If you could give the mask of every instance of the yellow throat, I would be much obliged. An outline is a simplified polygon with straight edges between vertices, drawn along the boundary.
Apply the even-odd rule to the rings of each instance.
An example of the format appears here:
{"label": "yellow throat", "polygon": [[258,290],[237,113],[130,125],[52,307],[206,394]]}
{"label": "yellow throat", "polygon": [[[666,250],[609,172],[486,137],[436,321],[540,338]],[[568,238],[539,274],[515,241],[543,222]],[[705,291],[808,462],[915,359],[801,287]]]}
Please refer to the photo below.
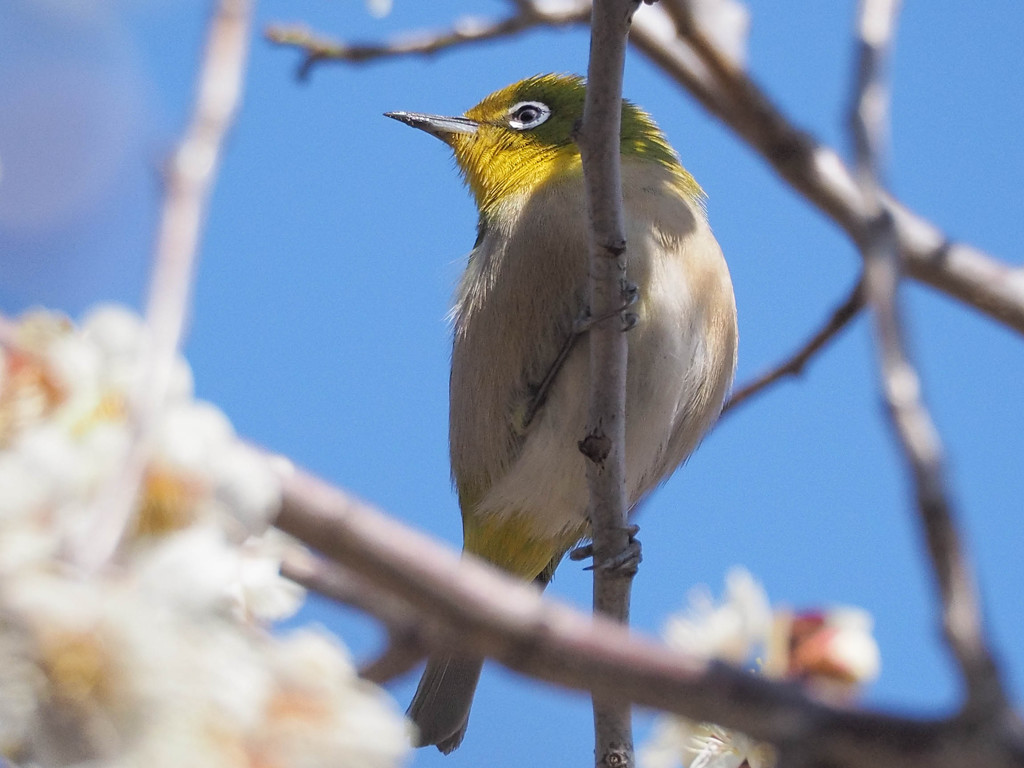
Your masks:
{"label": "yellow throat", "polygon": [[[459,169],[471,190],[483,219],[501,202],[513,194],[530,193],[552,179],[581,173],[580,153],[573,139],[574,130],[583,116],[586,83],[578,76],[547,74],[528,78],[491,94],[461,117],[449,118],[402,112],[387,113],[391,117],[429,132],[452,146]],[[631,102],[622,100],[621,155],[656,163],[672,171],[681,192],[694,200],[702,198],[703,193],[696,181],[682,166],[677,155],[649,115]]]}

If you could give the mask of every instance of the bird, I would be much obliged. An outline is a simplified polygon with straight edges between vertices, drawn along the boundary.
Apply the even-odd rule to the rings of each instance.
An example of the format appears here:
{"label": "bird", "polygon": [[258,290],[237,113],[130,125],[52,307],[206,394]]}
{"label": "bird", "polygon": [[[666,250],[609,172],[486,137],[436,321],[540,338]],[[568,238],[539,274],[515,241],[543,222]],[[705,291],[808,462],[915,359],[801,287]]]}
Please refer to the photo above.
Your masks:
{"label": "bird", "polygon": [[[583,117],[586,82],[575,75],[545,74],[529,77],[492,93],[461,117],[391,111],[384,115],[433,135],[448,145],[479,210],[476,240],[454,294],[449,407],[450,465],[462,515],[464,551],[543,589],[566,552],[590,537],[585,460],[578,446],[587,426],[589,367],[586,334],[588,311],[588,219],[580,153],[574,137]],[[738,333],[733,289],[726,261],[708,223],[704,193],[651,117],[632,102],[621,100],[621,174],[627,248],[627,279],[636,299],[629,309],[625,441],[627,500],[631,509],[685,461],[719,416],[735,373]],[[418,729],[418,746],[434,745],[447,755],[463,741],[483,658],[447,651],[431,655],[407,713]]]}

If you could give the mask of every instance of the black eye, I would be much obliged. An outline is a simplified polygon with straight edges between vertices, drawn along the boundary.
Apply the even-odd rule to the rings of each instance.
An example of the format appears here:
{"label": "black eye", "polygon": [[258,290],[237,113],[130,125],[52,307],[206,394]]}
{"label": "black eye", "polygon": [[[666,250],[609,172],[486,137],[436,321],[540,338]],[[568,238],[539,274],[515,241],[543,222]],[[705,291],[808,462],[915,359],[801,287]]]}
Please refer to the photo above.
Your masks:
{"label": "black eye", "polygon": [[508,110],[508,125],[515,130],[527,130],[535,127],[546,121],[551,113],[550,108],[543,103],[535,101],[518,102]]}

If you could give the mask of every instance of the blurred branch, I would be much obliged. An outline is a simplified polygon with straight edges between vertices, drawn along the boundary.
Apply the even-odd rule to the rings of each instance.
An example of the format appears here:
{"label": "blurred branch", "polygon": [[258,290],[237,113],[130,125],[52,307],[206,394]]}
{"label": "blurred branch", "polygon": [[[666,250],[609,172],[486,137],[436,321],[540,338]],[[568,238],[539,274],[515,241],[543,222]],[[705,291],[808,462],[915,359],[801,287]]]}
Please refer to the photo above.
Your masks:
{"label": "blurred branch", "polygon": [[796,376],[801,374],[808,362],[857,316],[864,304],[863,282],[860,278],[845,300],[837,306],[821,328],[797,350],[776,366],[734,391],[722,410],[723,415],[786,376]]}
{"label": "blurred branch", "polygon": [[[675,29],[676,37],[685,40],[698,56],[712,78],[717,79],[719,87],[724,88],[727,99],[742,100],[745,96],[743,85],[745,78],[741,63],[742,57],[729,56],[714,43],[705,33],[706,12],[703,19],[698,16],[699,5],[706,6],[713,3],[695,3],[691,0],[662,0],[659,8],[667,15]],[[719,30],[724,33],[719,37],[727,38],[732,36],[732,30]],[[714,0],[714,2],[721,3],[730,0]]]}
{"label": "blurred branch", "polygon": [[305,588],[371,615],[380,620],[388,632],[388,645],[377,658],[360,669],[360,676],[375,683],[382,684],[411,670],[426,656],[427,646],[420,616],[408,602],[380,588],[370,579],[338,564],[311,555],[301,558],[292,556],[282,563],[281,574]]}
{"label": "blurred branch", "polygon": [[279,45],[296,48],[304,53],[297,72],[298,79],[306,79],[315,65],[327,61],[342,61],[360,63],[377,59],[414,55],[431,55],[468,43],[476,43],[508,37],[538,26],[561,26],[586,22],[590,19],[591,5],[589,0],[576,0],[574,5],[564,10],[546,10],[531,2],[517,3],[519,11],[504,19],[494,21],[470,17],[457,20],[448,30],[419,32],[379,44],[348,44],[319,36],[303,26],[276,24],[267,28],[265,35],[268,40]]}
{"label": "blurred branch", "polygon": [[881,164],[888,124],[889,97],[884,72],[901,0],[861,0],[858,23],[858,60],[850,116],[857,161],[857,179],[872,223],[860,244],[865,262],[865,294],[875,316],[881,382],[890,420],[913,476],[917,501],[942,602],[945,635],[968,686],[965,710],[977,716],[1004,715],[1007,709],[1005,693],[982,630],[981,610],[975,579],[957,533],[945,475],[942,442],[921,395],[920,379],[906,352],[905,337],[898,305],[900,270],[895,220],[882,199]]}
{"label": "blurred branch", "polygon": [[[443,648],[454,637],[463,648],[489,655],[510,668],[542,680],[737,729],[755,739],[773,742],[786,755],[796,751],[811,764],[851,768],[920,768],[961,768],[966,765],[984,765],[988,768],[1024,768],[1024,743],[1009,720],[994,720],[983,727],[969,719],[923,720],[830,707],[814,700],[792,684],[784,684],[734,668],[689,657],[599,615],[588,615],[543,597],[533,588],[427,537],[302,471],[292,470],[282,475],[284,502],[276,524],[339,565],[371,581],[375,588],[400,600],[416,613],[425,628],[422,638]],[[444,627],[444,637],[428,628]]]}
{"label": "blurred branch", "polygon": [[[675,25],[665,10],[653,7],[635,18],[631,38],[634,44],[675,81],[687,89],[707,109],[728,125],[757,152],[796,190],[841,226],[855,243],[861,243],[871,223],[866,202],[853,177],[837,153],[791,123],[750,78],[726,56],[718,52],[714,44],[687,15],[677,29],[678,37],[669,30]],[[907,274],[980,310],[1024,334],[1024,270],[1011,267],[970,246],[953,242],[937,228],[883,193],[881,201],[894,218],[897,243]],[[671,0],[675,18],[690,5],[690,0]]]}
{"label": "blurred branch", "polygon": [[374,683],[381,685],[411,672],[426,658],[425,646],[418,633],[414,631],[409,633],[399,633],[389,632],[389,643],[376,658],[360,667],[359,672],[360,677]]}
{"label": "blurred branch", "polygon": [[132,404],[132,443],[122,472],[106,487],[92,510],[95,521],[81,541],[73,543],[75,561],[90,570],[107,561],[116,548],[134,506],[148,461],[158,416],[164,410],[190,304],[192,282],[208,201],[218,169],[222,149],[240,102],[246,65],[252,10],[252,0],[218,0],[210,22],[190,122],[182,140],[167,165],[164,179],[165,193],[156,243],[145,318],[152,343],[147,371]]}
{"label": "blurred branch", "polygon": [[[629,304],[626,276],[627,246],[621,175],[621,141],[622,83],[629,26],[640,0],[594,0],[586,93],[583,118],[574,138],[581,156],[589,225],[588,310],[594,321],[589,330],[589,405],[586,433],[579,445],[586,461],[593,562],[593,611],[627,625],[629,621],[631,588],[640,554],[628,552],[633,542],[628,525],[625,442],[627,359],[627,325],[621,310]],[[635,763],[630,702],[620,695],[592,692],[595,734],[595,765],[599,768],[633,768]],[[633,560],[628,566],[622,560],[632,556]]]}

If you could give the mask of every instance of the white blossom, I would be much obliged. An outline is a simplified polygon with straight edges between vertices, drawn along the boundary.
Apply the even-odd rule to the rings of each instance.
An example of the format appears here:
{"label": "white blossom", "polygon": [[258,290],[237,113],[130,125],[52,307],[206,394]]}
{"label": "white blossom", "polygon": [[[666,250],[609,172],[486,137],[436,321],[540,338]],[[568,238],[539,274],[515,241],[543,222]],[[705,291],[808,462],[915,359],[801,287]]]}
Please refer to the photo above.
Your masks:
{"label": "white blossom", "polygon": [[272,659],[276,688],[258,747],[259,752],[271,765],[286,764],[317,768],[385,768],[400,762],[412,737],[411,723],[394,715],[393,705],[377,687],[359,679],[344,649],[326,635],[304,630],[293,633],[276,646]]}
{"label": "white blossom", "polygon": [[773,640],[765,656],[764,673],[774,677],[784,677],[801,681],[817,696],[842,703],[856,694],[861,686],[874,680],[880,672],[880,652],[872,633],[872,617],[864,610],[850,606],[834,606],[823,610],[787,611],[782,609],[776,612]]}
{"label": "white blossom", "polygon": [[878,677],[881,666],[880,651],[872,633],[873,620],[870,614],[862,609],[850,606],[833,607],[827,614],[827,626],[834,632],[829,645],[830,655],[837,667],[845,671],[851,681],[860,684],[872,681]]}
{"label": "white blossom", "polygon": [[393,0],[366,0],[366,6],[369,13],[376,18],[382,18],[386,16],[391,12],[393,4]]}
{"label": "white blossom", "polygon": [[[796,612],[785,609],[772,610],[762,586],[745,570],[737,567],[727,574],[725,596],[716,604],[706,587],[690,591],[688,611],[667,621],[664,632],[667,644],[689,655],[708,660],[721,660],[740,666],[754,664],[762,675],[802,682],[813,696],[843,701],[879,673],[879,651],[871,632],[871,616],[861,609],[846,607]],[[713,723],[697,722],[673,715],[662,715],[655,722],[651,738],[637,753],[640,767],[649,768],[774,768],[778,758],[773,746]]]}
{"label": "white blossom", "polygon": [[281,560],[299,545],[268,526],[281,501],[272,461],[239,440],[226,417],[212,405],[192,400],[192,375],[183,359],[177,359],[168,404],[158,415],[133,515],[109,564],[83,574],[67,556],[69,544],[86,538],[112,478],[117,478],[133,442],[132,399],[146,379],[150,357],[148,333],[142,321],[128,310],[107,306],[90,313],[79,331],[62,315],[36,310],[16,321],[13,343],[0,348],[0,763],[12,758],[25,765],[86,765],[107,768],[246,768],[400,766],[410,747],[409,725],[382,691],[358,678],[346,650],[338,643],[314,629],[278,638],[268,624],[296,613],[304,590],[279,576]]}
{"label": "white blossom", "polygon": [[683,615],[671,617],[666,623],[663,634],[668,644],[691,655],[706,659],[717,659],[739,664],[746,662],[755,650],[765,643],[771,628],[771,608],[764,590],[748,572],[741,568],[734,568],[727,574],[725,597],[717,606],[706,586],[694,588],[689,595],[689,610]]}
{"label": "white blossom", "polygon": [[697,723],[684,718],[668,717],[657,720],[651,740],[640,749],[638,757],[641,768],[675,768],[680,765],[686,768],[739,768],[745,764],[749,768],[773,768],[777,758],[774,750],[770,745],[753,740],[741,733],[708,723]]}

